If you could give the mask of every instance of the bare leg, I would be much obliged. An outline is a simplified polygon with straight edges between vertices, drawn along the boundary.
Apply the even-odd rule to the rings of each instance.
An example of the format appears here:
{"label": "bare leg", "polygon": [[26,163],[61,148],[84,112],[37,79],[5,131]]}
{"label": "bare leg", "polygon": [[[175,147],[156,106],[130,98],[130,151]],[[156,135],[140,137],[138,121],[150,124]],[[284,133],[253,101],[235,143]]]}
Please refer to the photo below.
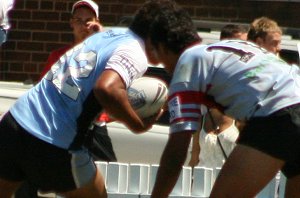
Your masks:
{"label": "bare leg", "polygon": [[0,192],[1,198],[11,198],[14,193],[18,188],[21,184],[23,182],[11,182],[6,180],[0,179]]}
{"label": "bare leg", "polygon": [[243,198],[254,197],[276,174],[281,168],[284,164],[284,161],[274,158],[250,147],[245,146],[241,145],[237,145],[224,165],[215,183],[210,198],[226,198],[224,197],[233,198],[231,197],[239,198]]}
{"label": "bare leg", "polygon": [[286,187],[285,192],[285,197],[287,198],[291,198],[300,197],[300,175],[294,177],[293,178],[287,179]]}
{"label": "bare leg", "polygon": [[107,192],[106,192],[104,180],[98,169],[95,177],[94,180],[89,183],[81,188],[77,189],[76,190],[63,193],[62,194],[64,197],[69,198],[107,198]]}

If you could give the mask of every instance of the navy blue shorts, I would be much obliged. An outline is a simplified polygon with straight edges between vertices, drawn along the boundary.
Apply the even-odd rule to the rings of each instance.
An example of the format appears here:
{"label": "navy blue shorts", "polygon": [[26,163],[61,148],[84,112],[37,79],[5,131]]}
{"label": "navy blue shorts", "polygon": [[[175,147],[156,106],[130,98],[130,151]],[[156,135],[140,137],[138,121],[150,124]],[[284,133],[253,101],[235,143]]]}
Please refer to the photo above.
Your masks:
{"label": "navy blue shorts", "polygon": [[23,129],[15,120],[10,113],[7,113],[0,122],[0,177],[7,180],[14,181],[22,181],[26,180],[43,191],[48,191],[63,192],[73,190],[86,184],[92,180],[96,174],[96,167],[92,159],[87,150],[70,151],[54,146],[33,136]]}
{"label": "navy blue shorts", "polygon": [[286,162],[282,170],[283,174],[288,178],[295,176],[300,174],[300,103],[280,110],[266,117],[258,117],[250,119],[240,133],[237,143],[240,144],[246,145],[261,151],[274,157],[285,161]]}

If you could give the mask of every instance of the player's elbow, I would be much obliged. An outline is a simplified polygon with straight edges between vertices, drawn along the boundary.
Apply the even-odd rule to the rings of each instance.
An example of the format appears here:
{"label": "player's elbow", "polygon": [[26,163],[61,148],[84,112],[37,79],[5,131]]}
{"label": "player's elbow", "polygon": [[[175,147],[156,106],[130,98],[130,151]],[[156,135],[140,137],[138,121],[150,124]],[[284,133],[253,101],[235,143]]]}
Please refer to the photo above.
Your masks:
{"label": "player's elbow", "polygon": [[108,101],[109,100],[107,96],[109,95],[109,87],[107,86],[103,86],[103,84],[98,84],[94,87],[93,91],[95,96],[100,103],[104,103]]}

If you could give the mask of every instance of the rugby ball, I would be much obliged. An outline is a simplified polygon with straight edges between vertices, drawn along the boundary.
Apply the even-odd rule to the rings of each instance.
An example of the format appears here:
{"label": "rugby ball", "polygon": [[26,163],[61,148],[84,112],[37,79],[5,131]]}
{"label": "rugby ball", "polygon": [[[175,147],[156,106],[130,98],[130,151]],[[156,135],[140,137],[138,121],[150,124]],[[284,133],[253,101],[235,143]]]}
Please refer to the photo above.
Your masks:
{"label": "rugby ball", "polygon": [[127,91],[128,97],[131,105],[138,115],[142,118],[146,118],[155,114],[159,112],[160,110],[164,105],[167,99],[168,90],[166,85],[165,82],[157,78],[151,77],[142,77],[133,81],[133,82]]}

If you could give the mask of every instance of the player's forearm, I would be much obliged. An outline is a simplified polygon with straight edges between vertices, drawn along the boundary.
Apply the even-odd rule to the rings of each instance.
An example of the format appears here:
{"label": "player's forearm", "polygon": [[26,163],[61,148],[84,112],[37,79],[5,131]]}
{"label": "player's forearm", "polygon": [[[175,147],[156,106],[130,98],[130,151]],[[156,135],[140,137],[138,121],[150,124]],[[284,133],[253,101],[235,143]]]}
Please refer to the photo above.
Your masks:
{"label": "player's forearm", "polygon": [[139,132],[144,131],[144,126],[142,121],[134,111],[131,106],[128,100],[126,90],[116,90],[109,93],[110,94],[106,93],[105,94],[100,92],[101,96],[99,99],[100,102],[108,113],[113,116],[114,119],[123,123],[130,129],[135,132]]}
{"label": "player's forearm", "polygon": [[168,196],[172,191],[172,190],[176,183],[180,173],[182,166],[180,165],[174,166],[174,164],[172,165],[162,165],[166,162],[162,162],[158,170],[156,181],[152,192],[151,198],[167,198]]}
{"label": "player's forearm", "polygon": [[152,194],[152,198],[161,198],[168,197],[176,183],[182,169],[182,167],[186,158],[188,148],[192,134],[188,132],[178,132],[178,133],[170,135],[167,144],[163,153],[158,171],[154,188]]}
{"label": "player's forearm", "polygon": [[128,128],[137,133],[145,131],[145,127],[143,122],[134,111],[129,102],[127,94],[126,86],[121,78],[118,73],[117,73],[112,70],[105,70],[102,74],[98,79],[95,85],[94,89],[94,93],[97,99],[104,109],[114,118],[119,121],[124,123]]}

